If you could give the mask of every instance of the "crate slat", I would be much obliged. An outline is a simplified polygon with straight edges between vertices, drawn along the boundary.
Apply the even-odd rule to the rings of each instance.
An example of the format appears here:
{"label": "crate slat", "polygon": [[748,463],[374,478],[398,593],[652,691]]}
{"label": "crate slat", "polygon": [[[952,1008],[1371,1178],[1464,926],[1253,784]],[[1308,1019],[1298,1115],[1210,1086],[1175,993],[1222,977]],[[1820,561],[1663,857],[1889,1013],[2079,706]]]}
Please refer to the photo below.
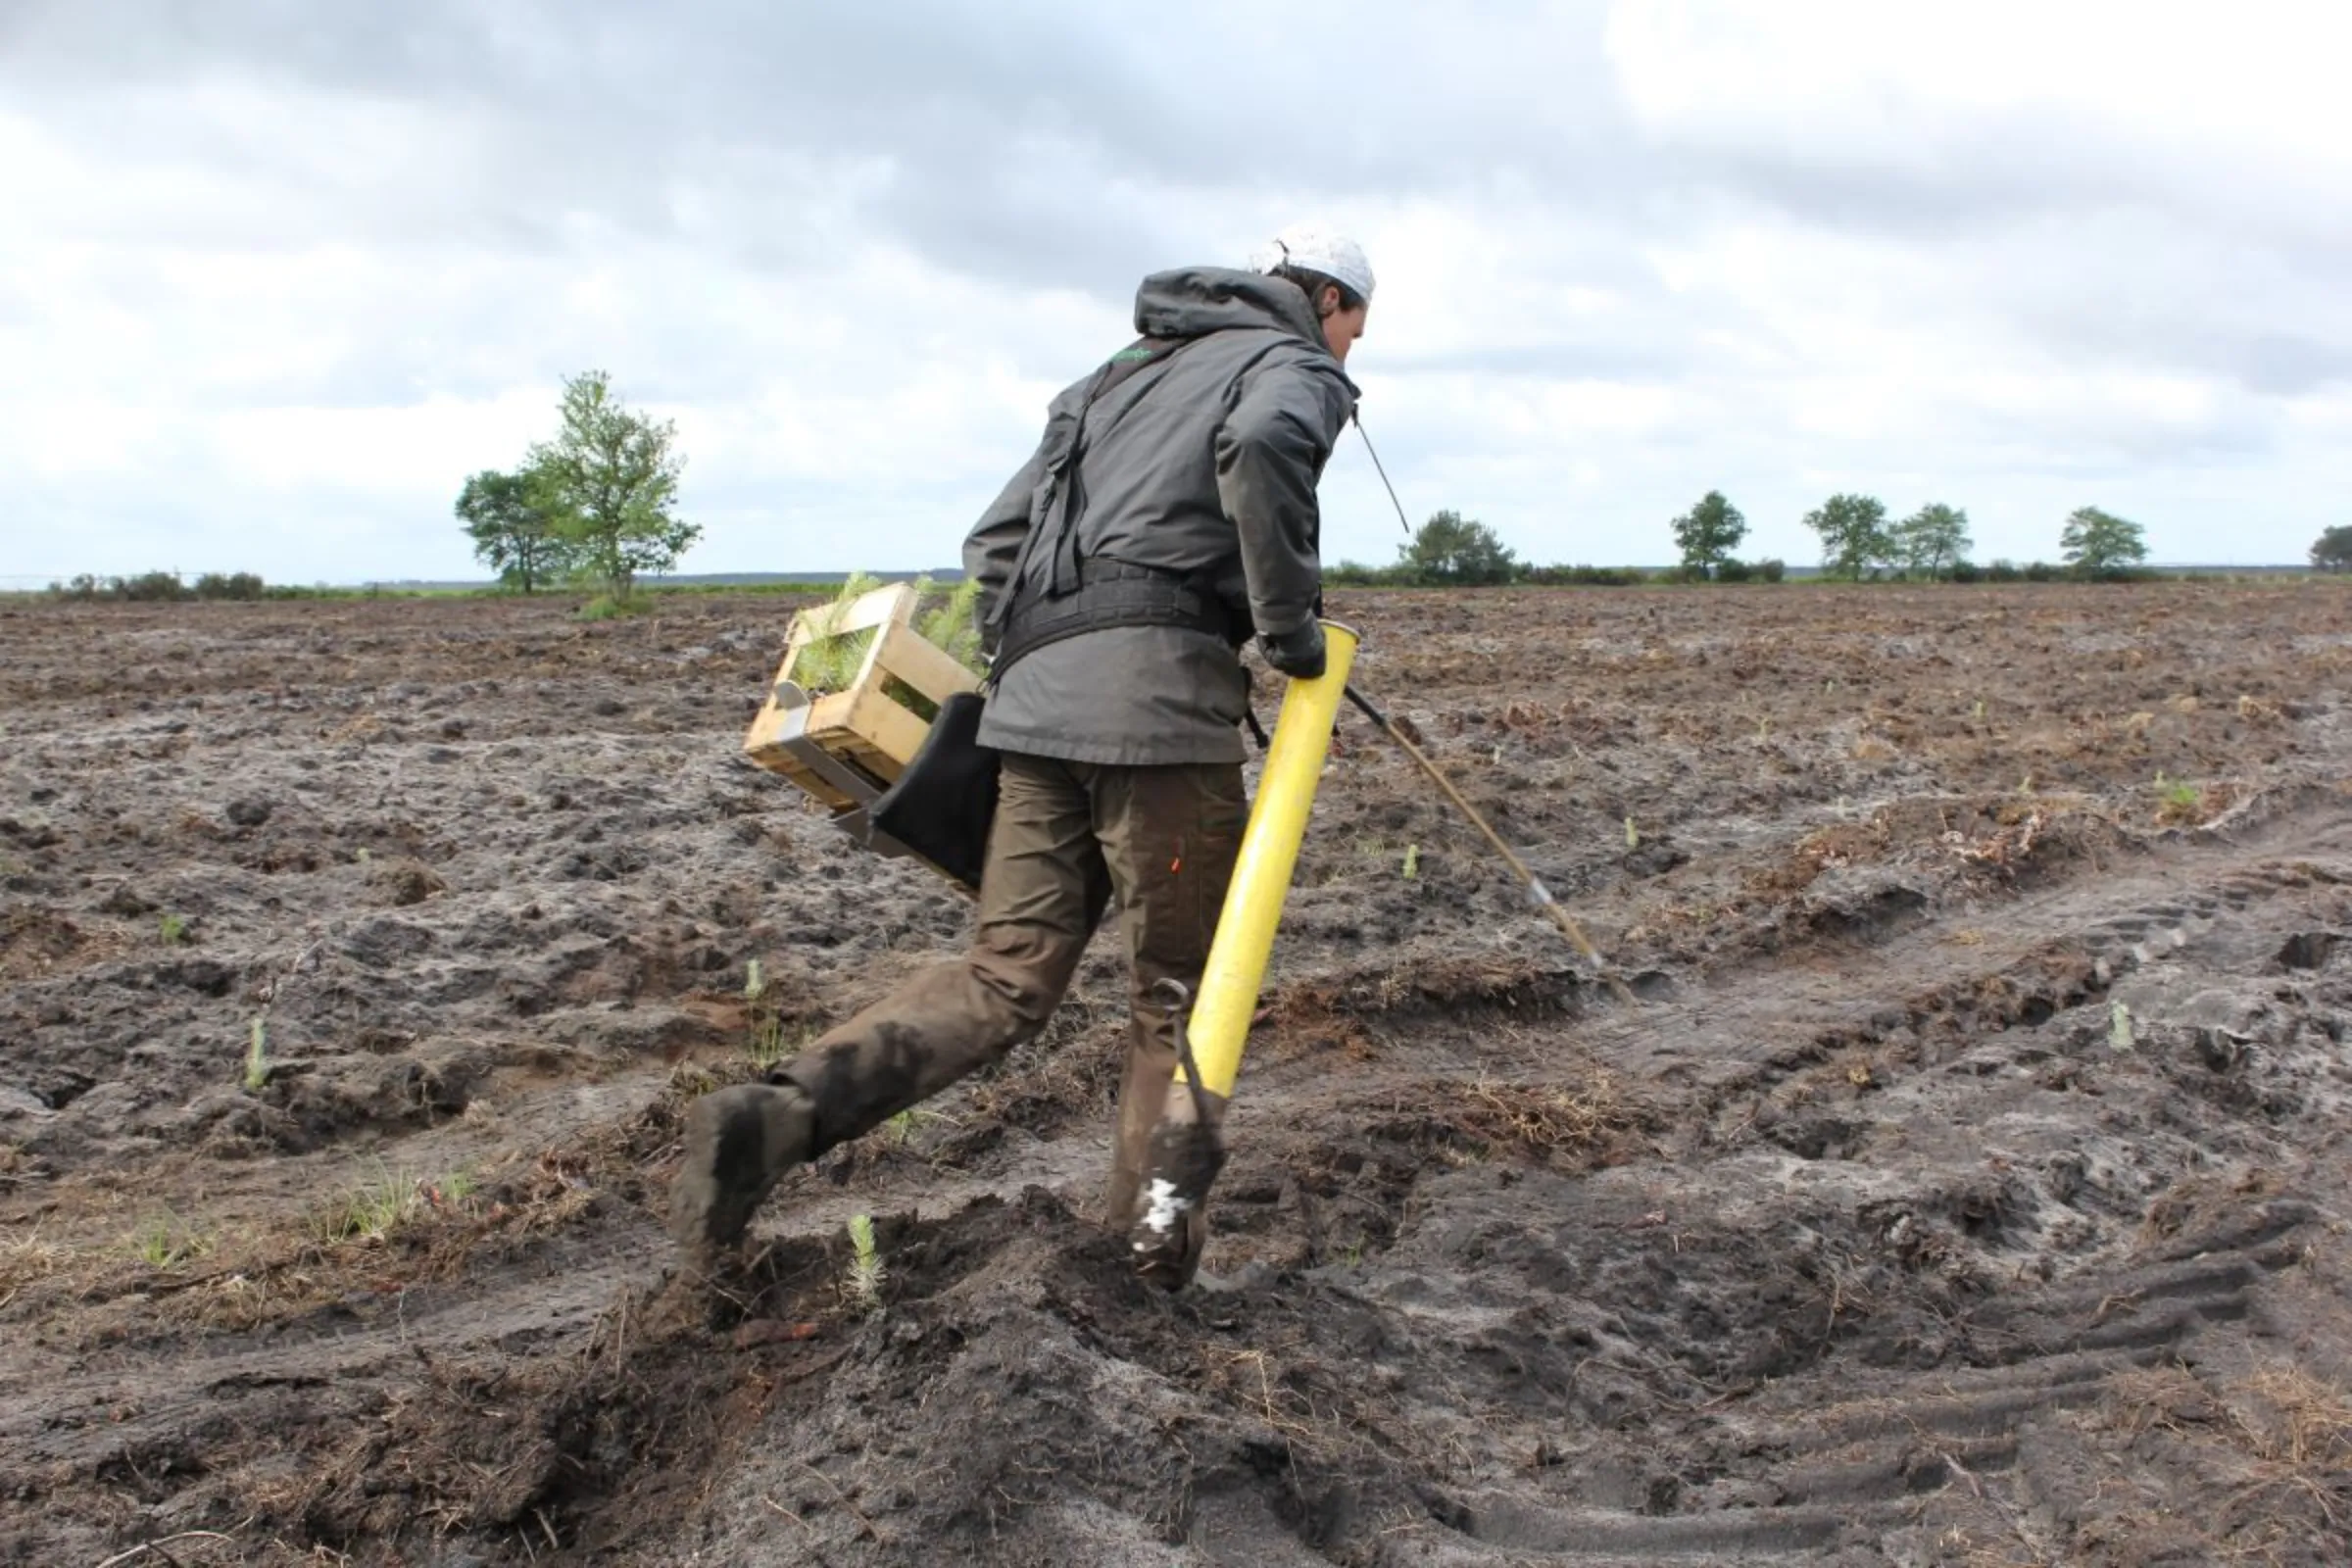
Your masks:
{"label": "crate slat", "polygon": [[935,703],[977,688],[978,679],[950,655],[924,640],[911,624],[918,599],[911,584],[891,584],[860,597],[845,609],[826,636],[874,631],[856,678],[847,689],[808,701],[789,677],[802,650],[818,636],[821,619],[832,607],[796,613],[768,699],[747,731],[743,749],[755,763],[791,781],[839,815],[866,806],[901,775],[927,736],[929,724],[884,689],[894,679]]}
{"label": "crate slat", "polygon": [[977,678],[950,655],[927,641],[910,625],[902,622],[885,624],[876,640],[876,663],[934,703],[944,703],[948,696],[976,689]]}

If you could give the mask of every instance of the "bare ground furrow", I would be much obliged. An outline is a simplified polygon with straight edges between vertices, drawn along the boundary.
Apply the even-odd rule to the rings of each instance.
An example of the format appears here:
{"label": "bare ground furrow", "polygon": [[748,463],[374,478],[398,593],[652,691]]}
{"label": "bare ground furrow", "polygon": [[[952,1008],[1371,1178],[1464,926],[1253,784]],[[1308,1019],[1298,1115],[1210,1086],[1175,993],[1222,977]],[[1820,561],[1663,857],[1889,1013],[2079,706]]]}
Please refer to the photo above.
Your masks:
{"label": "bare ground furrow", "polygon": [[[2352,670],[2333,597],[2181,588],[1365,597],[1366,677],[1633,971],[1643,1004],[1616,1006],[1396,756],[1355,725],[1337,742],[1235,1117],[1209,1282],[1174,1302],[1142,1290],[1093,1217],[1121,1026],[1116,954],[1099,948],[1050,1037],[931,1107],[939,1115],[837,1151],[778,1193],[728,1294],[677,1293],[657,1220],[681,1097],[744,1068],[743,966],[762,958],[789,1032],[819,1029],[961,937],[966,911],[917,871],[862,858],[729,755],[781,634],[778,606],[710,600],[590,628],[547,605],[260,607],[200,618],[129,606],[0,614],[12,746],[1,759],[0,1209],[14,1228],[2,1255],[0,1563],[96,1561],[154,1540],[184,1563],[1132,1563],[2018,1565],[2341,1561],[2352,1554],[2352,1285],[2332,1243],[2352,1215],[2341,1128],[2352,1102],[2352,808],[2342,789]],[[318,1209],[382,1161],[423,1184],[473,1171],[485,1189],[375,1245],[304,1239]],[[126,1244],[161,1196],[216,1251],[150,1267]],[[888,1276],[877,1311],[845,1293],[846,1218],[871,1213]],[[250,1024],[264,1012],[284,1072],[258,1095],[234,1087]],[[76,636],[119,650],[95,679]]]}

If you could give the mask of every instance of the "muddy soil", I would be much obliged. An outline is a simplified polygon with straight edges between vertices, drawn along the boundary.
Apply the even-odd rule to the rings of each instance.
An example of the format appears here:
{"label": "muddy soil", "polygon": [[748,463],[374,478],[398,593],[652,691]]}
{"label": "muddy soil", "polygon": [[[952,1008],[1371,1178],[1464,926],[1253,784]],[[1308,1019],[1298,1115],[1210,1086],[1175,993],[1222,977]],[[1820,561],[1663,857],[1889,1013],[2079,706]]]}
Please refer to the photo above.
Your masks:
{"label": "muddy soil", "polygon": [[[865,855],[738,751],[792,608],[772,598],[672,600],[645,618],[583,625],[558,601],[0,608],[0,1563],[514,1564],[2161,1564],[2352,1561],[2352,1172],[2344,1143],[2352,1080],[2352,603],[2328,584],[1341,595],[1331,608],[1367,634],[1358,681],[1390,702],[1580,918],[1640,1000],[1619,1003],[1380,736],[1343,719],[1239,1091],[1203,1286],[1170,1300],[1136,1284],[1097,1220],[1124,1023],[1117,943],[1103,935],[1048,1036],[1006,1064],[790,1178],[761,1215],[745,1274],[715,1299],[680,1288],[660,1227],[681,1106],[958,948],[969,907],[926,870]],[[880,1282],[856,1290],[848,1220],[871,1215]]]}

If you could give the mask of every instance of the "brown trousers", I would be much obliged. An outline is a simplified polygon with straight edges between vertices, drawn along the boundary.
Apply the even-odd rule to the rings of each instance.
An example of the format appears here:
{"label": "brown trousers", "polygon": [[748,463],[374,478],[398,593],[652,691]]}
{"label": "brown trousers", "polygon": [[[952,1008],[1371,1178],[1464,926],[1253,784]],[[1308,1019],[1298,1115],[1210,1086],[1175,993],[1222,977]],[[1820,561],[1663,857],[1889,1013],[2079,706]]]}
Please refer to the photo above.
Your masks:
{"label": "brown trousers", "polygon": [[930,967],[824,1036],[781,1070],[814,1102],[816,1152],[858,1135],[1005,1054],[1041,1031],[1062,999],[1104,907],[1116,902],[1129,959],[1131,1034],[1104,1222],[1122,1234],[1133,1220],[1145,1152],[1175,1069],[1181,1019],[1150,995],[1153,984],[1170,977],[1197,991],[1246,824],[1248,805],[1239,764],[1100,766],[1006,753],[982,878],[976,938],[963,957]]}

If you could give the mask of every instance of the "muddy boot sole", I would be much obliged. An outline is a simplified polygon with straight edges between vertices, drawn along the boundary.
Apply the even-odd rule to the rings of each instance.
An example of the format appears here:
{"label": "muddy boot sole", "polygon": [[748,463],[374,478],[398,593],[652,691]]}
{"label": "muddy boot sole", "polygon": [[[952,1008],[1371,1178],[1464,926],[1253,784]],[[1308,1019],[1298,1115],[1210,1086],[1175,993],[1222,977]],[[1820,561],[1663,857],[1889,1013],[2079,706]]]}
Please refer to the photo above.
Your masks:
{"label": "muddy boot sole", "polygon": [[671,1192],[671,1231],[690,1271],[706,1272],[738,1247],[755,1212],[783,1175],[809,1156],[813,1131],[813,1109],[798,1088],[755,1083],[732,1086],[698,1099],[688,1110],[684,1134],[684,1156]]}

